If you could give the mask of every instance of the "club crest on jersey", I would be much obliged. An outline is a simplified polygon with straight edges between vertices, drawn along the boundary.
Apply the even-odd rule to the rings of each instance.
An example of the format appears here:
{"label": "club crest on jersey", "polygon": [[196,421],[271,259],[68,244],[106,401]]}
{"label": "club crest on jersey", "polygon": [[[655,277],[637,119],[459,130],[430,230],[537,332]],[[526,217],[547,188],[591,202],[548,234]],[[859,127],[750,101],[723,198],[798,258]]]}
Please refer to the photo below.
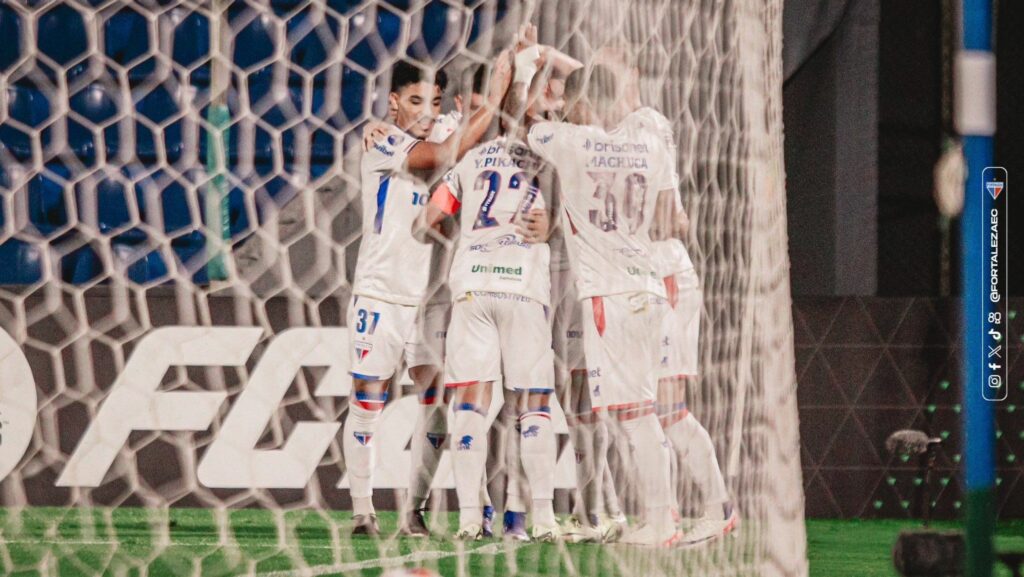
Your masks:
{"label": "club crest on jersey", "polygon": [[539,425],[531,425],[522,432],[522,436],[525,438],[530,438],[537,437],[539,433]]}
{"label": "club crest on jersey", "polygon": [[365,446],[369,444],[372,439],[372,433],[368,432],[359,432],[357,431],[353,433],[354,438],[362,445]]}
{"label": "club crest on jersey", "polygon": [[433,433],[429,432],[425,434],[428,441],[434,449],[440,449],[444,442],[446,438],[446,434]]}
{"label": "club crest on jersey", "polygon": [[399,135],[389,135],[387,139],[388,144],[392,146],[396,146],[402,142],[403,138]]}
{"label": "club crest on jersey", "polygon": [[372,351],[373,347],[371,343],[361,341],[357,341],[354,345],[357,360],[361,361]]}
{"label": "club crest on jersey", "polygon": [[470,450],[474,438],[470,435],[464,435],[459,441],[457,449],[461,451],[466,450]]}

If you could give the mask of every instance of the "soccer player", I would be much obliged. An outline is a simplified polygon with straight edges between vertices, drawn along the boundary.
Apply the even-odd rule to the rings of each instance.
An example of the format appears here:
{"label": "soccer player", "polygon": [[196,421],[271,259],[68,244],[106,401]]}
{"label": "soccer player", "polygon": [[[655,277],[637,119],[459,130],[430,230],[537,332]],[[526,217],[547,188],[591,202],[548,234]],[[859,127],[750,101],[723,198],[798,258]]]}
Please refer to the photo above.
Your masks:
{"label": "soccer player", "polygon": [[372,475],[375,463],[373,439],[387,395],[389,381],[401,365],[404,352],[413,383],[422,391],[432,382],[434,369],[416,365],[408,345],[415,339],[416,321],[427,290],[432,247],[412,239],[412,225],[428,195],[423,171],[444,169],[477,143],[487,129],[507,89],[511,74],[508,52],[503,52],[497,59],[490,80],[486,106],[480,107],[460,129],[438,144],[426,141],[440,112],[441,93],[447,83],[443,71],[435,74],[412,62],[400,61],[393,66],[389,99],[391,128],[383,142],[374,142],[361,161],[363,212],[362,238],[356,269],[348,324],[351,342],[353,389],[343,433],[343,451],[350,482],[354,513],[353,534],[379,535],[379,529],[372,501]]}
{"label": "soccer player", "polygon": [[[695,545],[731,533],[739,520],[729,496],[710,435],[688,410],[686,403],[686,383],[698,375],[699,327],[703,300],[696,271],[683,242],[676,238],[654,242],[655,257],[660,262],[668,299],[662,304],[662,356],[659,379],[657,412],[677,458],[677,463],[688,471],[704,496],[704,513],[698,523],[687,531],[680,541],[682,545]],[[594,57],[600,61],[607,63],[622,83],[630,87],[624,94],[625,106],[632,110],[641,110],[638,67],[628,64],[632,59],[626,46],[609,46]],[[673,159],[677,158],[674,134],[669,120],[652,109],[646,109],[647,128],[657,134],[665,143]],[[679,171],[673,171],[674,201],[681,225],[677,230],[684,237],[690,224],[681,203]]]}
{"label": "soccer player", "polygon": [[[505,134],[470,151],[435,192],[425,214],[426,225],[433,225],[446,215],[459,214],[460,232],[449,282],[456,300],[449,332],[450,350],[460,352],[446,358],[446,386],[455,389],[453,434],[455,475],[460,504],[460,524],[456,538],[475,539],[481,535],[481,506],[475,499],[487,456],[486,413],[490,405],[493,381],[502,376],[506,386],[517,391],[520,439],[519,456],[532,493],[533,540],[550,541],[557,538],[558,528],[553,509],[554,472],[557,450],[550,418],[550,395],[553,391],[553,364],[548,316],[550,291],[545,198],[537,186],[543,163],[524,145],[525,130],[520,119],[526,108],[525,83],[519,77],[533,78],[541,52],[535,45],[517,53],[514,88],[523,92],[506,103]],[[526,119],[538,113],[533,106]]]}
{"label": "soccer player", "polygon": [[[424,516],[427,498],[442,454],[448,431],[447,413],[448,405],[443,382],[443,372],[447,329],[450,319],[452,299],[447,282],[451,262],[453,226],[439,227],[440,236],[430,235],[439,242],[434,243],[429,285],[432,289],[423,307],[412,355],[417,366],[430,366],[433,378],[427,387],[418,392],[420,410],[410,444],[411,461],[410,478],[400,531],[404,536],[425,537],[430,535]],[[479,66],[472,73],[468,83],[454,96],[455,110],[439,117],[432,132],[430,140],[441,141],[458,128],[466,111],[470,116],[486,103],[486,67]],[[484,483],[481,487],[480,497],[484,507],[484,536],[492,536],[491,523],[494,511]],[[368,146],[387,137],[386,126],[367,126]],[[413,232],[417,239],[423,233]]]}
{"label": "soccer player", "polygon": [[620,87],[613,72],[601,65],[573,72],[565,82],[569,122],[535,124],[528,135],[531,148],[558,169],[569,228],[569,247],[583,313],[584,346],[591,402],[595,409],[605,409],[612,413],[625,431],[639,465],[646,504],[645,525],[625,536],[624,542],[660,546],[673,544],[679,537],[671,512],[673,505],[668,444],[654,411],[660,348],[656,303],[666,295],[651,250],[651,239],[667,237],[673,225],[672,160],[662,141],[643,127],[645,112],[624,110]]}

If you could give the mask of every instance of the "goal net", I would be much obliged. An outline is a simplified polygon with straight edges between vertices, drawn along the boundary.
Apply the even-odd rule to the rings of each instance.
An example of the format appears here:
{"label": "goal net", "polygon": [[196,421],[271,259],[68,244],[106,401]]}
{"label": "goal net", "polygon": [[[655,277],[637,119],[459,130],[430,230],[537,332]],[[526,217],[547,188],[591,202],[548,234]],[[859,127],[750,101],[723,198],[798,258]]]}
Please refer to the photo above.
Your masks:
{"label": "goal net", "polygon": [[[44,574],[241,574],[316,575],[422,567],[447,575],[807,575],[787,248],[781,105],[781,0],[27,0],[0,4],[0,360],[0,567]],[[360,162],[363,122],[388,115],[387,79],[396,58],[413,59],[449,73],[448,110],[470,66],[490,63],[524,23],[536,24],[540,41],[585,62],[604,47],[626,47],[638,70],[641,98],[673,123],[682,201],[692,223],[685,241],[703,289],[698,379],[690,381],[687,402],[712,438],[740,523],[729,537],[689,549],[643,549],[622,545],[523,544],[500,539],[467,543],[451,542],[456,505],[450,459],[443,457],[433,485],[433,538],[417,541],[396,536],[395,514],[409,479],[409,442],[418,404],[406,378],[397,379],[377,434],[376,498],[384,534],[379,540],[353,536],[341,433],[351,391],[346,317],[361,231]],[[574,460],[564,417],[556,406],[554,419],[559,437],[556,501],[564,514],[574,500]],[[693,481],[680,474],[678,494],[682,517],[697,517],[702,496]],[[495,503],[503,502],[504,459],[488,471]]]}

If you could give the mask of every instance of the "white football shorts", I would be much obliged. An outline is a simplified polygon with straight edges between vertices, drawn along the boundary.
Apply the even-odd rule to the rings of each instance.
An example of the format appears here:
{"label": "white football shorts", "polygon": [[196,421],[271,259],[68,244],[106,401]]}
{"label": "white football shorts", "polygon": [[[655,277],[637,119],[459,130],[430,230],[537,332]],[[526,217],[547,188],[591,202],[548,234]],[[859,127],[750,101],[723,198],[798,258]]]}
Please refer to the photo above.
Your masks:
{"label": "white football shorts", "polygon": [[550,327],[547,307],[538,301],[513,293],[475,291],[458,297],[452,307],[451,322],[448,331],[445,377],[446,387],[455,388],[503,379],[505,388],[521,390],[536,389],[552,389],[554,377]]}
{"label": "white football shorts", "polygon": [[700,320],[702,315],[703,299],[695,271],[691,270],[674,276],[675,288],[669,288],[670,298],[662,302],[661,354],[658,373],[659,378],[682,376],[696,376],[698,372],[698,363]]}
{"label": "white football shorts", "polygon": [[584,342],[591,402],[594,410],[616,410],[636,408],[654,403],[656,399],[658,375],[657,368],[660,358],[661,314],[660,298],[649,293],[629,293],[583,299],[582,304]]}
{"label": "white football shorts", "polygon": [[574,371],[584,370],[586,366],[583,341],[582,306],[577,296],[574,276],[570,269],[561,271],[552,271],[551,283],[552,289],[552,302],[554,306],[553,323],[553,342],[555,354],[561,371],[567,375]]}
{"label": "white football shorts", "polygon": [[390,379],[400,367],[404,356],[407,362],[411,358],[412,346],[417,328],[417,318],[421,307],[391,303],[365,296],[354,295],[352,299],[347,318],[350,340],[351,363],[350,372],[354,378],[370,381]]}

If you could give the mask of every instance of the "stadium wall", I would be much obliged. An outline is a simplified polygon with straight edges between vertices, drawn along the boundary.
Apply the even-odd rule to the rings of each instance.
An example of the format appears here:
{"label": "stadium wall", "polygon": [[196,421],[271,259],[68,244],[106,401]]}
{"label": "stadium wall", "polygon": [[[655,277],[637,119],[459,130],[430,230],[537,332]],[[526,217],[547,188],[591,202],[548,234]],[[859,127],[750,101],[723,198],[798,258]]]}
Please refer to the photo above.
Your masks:
{"label": "stadium wall", "polygon": [[[102,338],[72,340],[77,330],[49,300],[28,295],[22,312],[5,309],[0,325],[12,338],[0,343],[0,372],[5,376],[5,398],[0,399],[0,494],[3,504],[59,505],[85,501],[102,505],[142,505],[167,502],[176,507],[231,503],[235,506],[304,506],[312,492],[322,504],[343,509],[349,505],[336,433],[322,431],[330,439],[326,450],[291,446],[291,462],[240,479],[203,461],[215,439],[234,437],[233,422],[269,422],[255,447],[289,455],[289,441],[298,422],[336,423],[342,414],[349,383],[344,371],[346,330],[338,330],[347,298],[322,299],[313,315],[306,304],[277,297],[256,308],[248,299],[228,295],[210,298],[208,310],[201,310],[187,294],[157,287],[132,300],[112,299],[107,288],[88,290],[79,304],[65,299],[63,307],[81,306],[97,328],[114,319],[118,328]],[[921,507],[917,465],[886,454],[885,438],[896,429],[917,428],[945,439],[935,484],[936,515],[955,517],[961,504],[957,471],[960,451],[957,302],[949,299],[835,298],[796,298],[794,314],[804,476],[808,517],[905,517]],[[127,438],[126,449],[105,466],[101,453],[85,451],[87,430],[99,422],[115,388],[143,390],[149,377],[156,395],[172,390],[188,395],[191,410],[205,391],[225,391],[210,422],[189,425],[197,432],[134,431]],[[1024,517],[1024,501],[1009,496],[1024,489],[1024,427],[1011,398],[1024,393],[1024,318],[1011,321],[1010,353],[1011,402],[1000,405],[999,506],[1002,517]],[[401,451],[406,446],[415,398],[398,394],[377,441]],[[194,336],[174,337],[206,316],[228,350],[206,359],[188,347]],[[380,488],[401,488],[408,459],[384,459],[376,477]],[[36,419],[19,419],[18,393],[35,388]],[[574,484],[570,453],[562,450],[557,484],[564,489]],[[278,368],[292,363],[288,385],[268,377],[268,367]],[[157,416],[162,428],[175,428],[180,417],[172,412]],[[238,399],[247,391],[251,398],[268,397],[244,410]],[[145,317],[154,330],[133,332],[134,320]],[[16,318],[34,318],[23,335],[16,331]],[[393,506],[395,491],[381,491],[381,506]],[[136,403],[138,412],[161,412],[152,405]],[[451,479],[442,477],[434,486],[450,489]],[[125,342],[124,354],[104,342]],[[251,390],[276,387],[280,396]],[[27,359],[25,375],[16,370],[21,358]],[[1021,310],[1024,300],[1011,301],[1011,310]],[[191,365],[163,370],[161,363]],[[113,306],[115,302],[132,302],[128,309]],[[564,421],[557,419],[557,428],[564,434]]]}

